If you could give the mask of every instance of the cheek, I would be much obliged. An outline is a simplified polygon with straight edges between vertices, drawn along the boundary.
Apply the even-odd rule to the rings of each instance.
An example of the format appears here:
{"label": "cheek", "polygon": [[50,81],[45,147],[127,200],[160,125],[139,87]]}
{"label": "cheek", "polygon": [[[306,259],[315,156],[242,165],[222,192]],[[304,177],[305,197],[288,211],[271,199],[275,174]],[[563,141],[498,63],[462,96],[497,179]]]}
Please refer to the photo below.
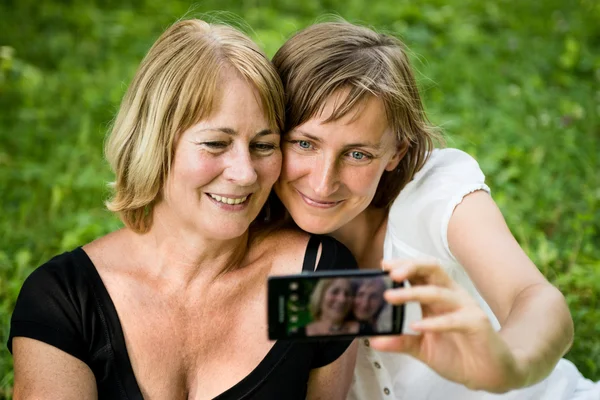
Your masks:
{"label": "cheek", "polygon": [[265,158],[261,160],[257,166],[259,173],[263,178],[266,185],[272,186],[276,182],[280,175],[282,168],[282,160],[281,153],[278,153]]}
{"label": "cheek", "polygon": [[335,297],[332,293],[328,292],[330,293],[326,293],[324,297],[327,302],[330,302],[334,300],[335,298]]}
{"label": "cheek", "polygon": [[379,166],[370,166],[366,168],[353,168],[348,170],[344,177],[344,181],[345,185],[354,195],[369,198],[373,197],[376,191],[383,172],[383,168],[379,168]]}
{"label": "cheek", "polygon": [[208,183],[221,173],[222,167],[220,160],[210,156],[199,154],[190,150],[190,152],[182,153],[176,158],[171,169],[171,174],[174,178],[173,181],[177,181],[177,186],[194,186],[194,187]]}
{"label": "cheek", "polygon": [[288,151],[285,156],[283,160],[281,172],[281,177],[282,181],[292,181],[304,175],[310,174],[310,166],[311,164],[301,157],[296,156],[293,151]]}

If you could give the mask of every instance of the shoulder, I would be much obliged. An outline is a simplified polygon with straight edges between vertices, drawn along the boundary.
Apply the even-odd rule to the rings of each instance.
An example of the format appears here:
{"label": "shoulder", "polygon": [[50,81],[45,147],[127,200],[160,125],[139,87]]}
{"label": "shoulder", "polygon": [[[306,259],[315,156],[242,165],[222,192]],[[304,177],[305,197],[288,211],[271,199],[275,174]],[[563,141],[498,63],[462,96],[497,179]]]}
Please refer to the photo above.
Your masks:
{"label": "shoulder", "polygon": [[267,236],[263,238],[256,244],[257,248],[260,252],[271,252],[282,255],[293,255],[303,254],[305,250],[311,235],[299,229],[289,228],[282,228],[272,232]]}
{"label": "shoulder", "polygon": [[[268,253],[273,255],[272,274],[283,274],[298,273],[302,271],[302,267],[308,262],[311,270],[317,262],[316,270],[351,269],[359,268],[354,257],[346,246],[334,238],[324,235],[313,235],[297,229],[282,229],[271,234],[260,243],[257,251],[261,253]],[[311,249],[313,245],[316,250],[316,258]]]}
{"label": "shoulder", "polygon": [[288,244],[292,247],[305,247],[311,235],[299,229],[295,228],[281,228],[270,235],[264,240],[272,245],[276,246],[280,246],[284,244]]}
{"label": "shoulder", "polygon": [[461,203],[464,197],[471,193],[481,190],[489,193],[490,189],[485,183],[485,177],[476,160],[468,154],[458,149],[435,149],[424,166],[406,186],[400,193],[391,206],[388,217],[388,232],[393,233],[394,240],[401,242],[422,253],[443,259],[447,258],[454,259],[450,252],[447,242],[447,231],[449,221],[457,205]]}
{"label": "shoulder", "polygon": [[483,181],[485,177],[477,162],[472,156],[465,152],[457,149],[450,148],[433,150],[423,168],[416,173],[412,181],[404,188],[402,192],[407,192],[418,189],[424,185],[441,184],[452,184],[461,182],[478,180]]}
{"label": "shoulder", "polygon": [[310,235],[298,229],[288,228],[283,228],[272,232],[261,240],[253,247],[252,251],[261,256],[259,257],[267,257],[272,265],[271,270],[272,275],[301,273],[302,266],[310,236]]}
{"label": "shoulder", "polygon": [[24,336],[39,340],[58,347],[79,358],[83,358],[84,346],[80,343],[79,338],[82,331],[82,316],[91,303],[94,303],[89,286],[88,264],[89,260],[80,247],[72,251],[64,253],[53,258],[33,271],[24,282],[18,296],[11,320],[11,328],[9,340],[9,351],[11,347],[11,337]]}
{"label": "shoulder", "polygon": [[396,211],[400,211],[408,205],[413,213],[420,205],[450,198],[460,197],[477,190],[491,191],[485,183],[485,176],[474,158],[460,149],[437,149],[433,151],[423,168],[415,174],[413,180],[406,185],[392,204],[390,215],[393,216]]}
{"label": "shoulder", "polygon": [[81,248],[77,248],[71,251],[63,253],[54,257],[34,270],[24,282],[19,297],[22,297],[31,294],[37,297],[42,293],[47,293],[68,292],[79,286],[82,282],[86,280],[86,259],[85,254]]}
{"label": "shoulder", "polygon": [[322,235],[324,236],[315,236],[321,242],[321,252],[317,267],[317,270],[347,270],[358,269],[358,265],[355,258],[350,251],[344,244],[330,236]]}

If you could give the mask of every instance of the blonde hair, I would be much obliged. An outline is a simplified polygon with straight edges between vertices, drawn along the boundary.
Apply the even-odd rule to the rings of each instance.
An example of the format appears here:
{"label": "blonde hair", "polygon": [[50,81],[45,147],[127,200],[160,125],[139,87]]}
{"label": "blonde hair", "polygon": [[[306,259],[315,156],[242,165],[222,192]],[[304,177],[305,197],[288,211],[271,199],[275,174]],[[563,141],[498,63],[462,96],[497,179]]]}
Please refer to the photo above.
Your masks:
{"label": "blonde hair", "polygon": [[339,102],[326,122],[338,120],[354,110],[370,96],[378,97],[383,101],[388,121],[400,144],[408,145],[407,152],[395,170],[384,172],[371,205],[381,208],[388,207],[414,175],[424,164],[437,141],[441,142],[441,138],[436,129],[428,122],[404,45],[399,39],[389,35],[378,33],[370,29],[342,21],[315,24],[295,34],[275,54],[273,62],[282,79],[286,96],[286,132],[291,130],[319,114],[322,110],[325,102],[333,95],[345,92],[345,98]]}
{"label": "blonde hair", "polygon": [[141,63],[123,99],[105,146],[105,155],[117,178],[112,184],[114,195],[106,204],[108,209],[119,214],[126,226],[139,233],[147,232],[152,222],[152,209],[160,194],[171,166],[176,140],[183,131],[210,116],[219,103],[219,77],[224,67],[231,67],[257,89],[263,109],[272,129],[281,132],[283,128],[283,91],[280,79],[269,60],[253,41],[244,34],[229,26],[209,23],[195,19],[177,21],[159,37]]}
{"label": "blonde hair", "polygon": [[328,278],[324,279],[320,279],[318,283],[315,286],[311,295],[309,303],[309,310],[314,320],[320,319],[322,312],[322,304],[323,298],[326,292],[336,279],[340,279],[343,281],[348,283],[351,293],[354,297],[354,289],[351,283],[346,280],[342,278]]}

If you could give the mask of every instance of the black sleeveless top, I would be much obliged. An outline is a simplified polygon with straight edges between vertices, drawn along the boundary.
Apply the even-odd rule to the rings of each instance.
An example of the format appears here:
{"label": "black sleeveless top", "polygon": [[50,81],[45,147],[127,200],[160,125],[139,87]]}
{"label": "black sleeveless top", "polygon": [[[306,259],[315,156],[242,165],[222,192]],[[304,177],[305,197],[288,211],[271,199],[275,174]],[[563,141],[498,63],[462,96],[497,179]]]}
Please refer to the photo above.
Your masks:
{"label": "black sleeveless top", "polygon": [[[11,321],[8,349],[12,352],[12,338],[20,336],[31,338],[50,344],[81,360],[89,366],[96,379],[99,399],[143,399],[142,395],[133,372],[127,351],[121,325],[113,303],[94,265],[81,247],[53,258],[35,270],[25,281],[18,297]],[[306,397],[308,377],[311,369],[324,366],[334,361],[344,352],[351,342],[337,340],[309,342],[277,341],[256,368],[237,384],[215,398],[220,400],[237,399],[302,399]],[[318,246],[322,243],[322,251],[317,270],[357,269],[356,261],[344,245],[329,237],[312,235],[308,243],[303,264],[303,271],[314,271]]]}

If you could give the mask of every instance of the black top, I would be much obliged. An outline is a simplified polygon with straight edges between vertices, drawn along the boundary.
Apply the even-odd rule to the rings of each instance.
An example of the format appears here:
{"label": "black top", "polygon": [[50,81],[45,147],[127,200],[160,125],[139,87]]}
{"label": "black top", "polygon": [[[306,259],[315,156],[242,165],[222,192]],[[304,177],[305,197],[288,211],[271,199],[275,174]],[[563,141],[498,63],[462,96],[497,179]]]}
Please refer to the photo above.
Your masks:
{"label": "black top", "polygon": [[[35,270],[25,281],[19,295],[11,321],[8,349],[12,352],[12,337],[24,336],[50,344],[81,360],[89,366],[96,379],[99,399],[143,399],[132,369],[119,319],[112,301],[94,265],[81,247],[53,258]],[[337,340],[310,342],[277,341],[257,367],[238,383],[218,396],[218,400],[235,399],[305,399],[309,374],[311,369],[324,366],[336,360],[349,347],[350,341]],[[357,269],[356,261],[344,245],[329,237],[323,236],[311,236],[305,254],[303,270],[313,270],[319,243],[323,245],[317,270]]]}

